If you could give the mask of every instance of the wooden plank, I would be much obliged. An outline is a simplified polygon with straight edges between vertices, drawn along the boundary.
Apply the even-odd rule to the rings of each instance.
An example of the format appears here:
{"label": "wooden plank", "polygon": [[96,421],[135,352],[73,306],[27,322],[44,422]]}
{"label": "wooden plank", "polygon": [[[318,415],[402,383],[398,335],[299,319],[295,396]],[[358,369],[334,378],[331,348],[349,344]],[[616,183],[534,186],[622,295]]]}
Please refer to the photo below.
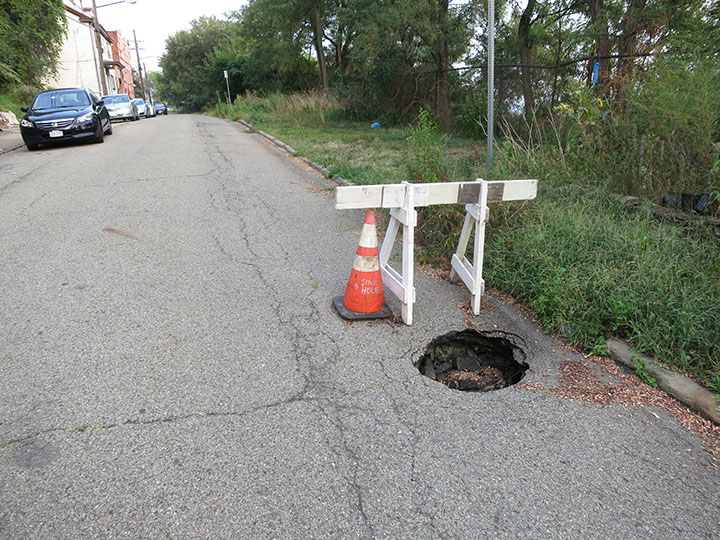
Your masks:
{"label": "wooden plank", "polygon": [[406,296],[402,306],[402,313],[403,321],[408,325],[412,325],[413,321],[413,305],[415,301],[414,288],[414,234],[416,223],[416,212],[415,208],[417,203],[416,196],[423,198],[424,194],[421,189],[418,195],[418,191],[409,186],[405,194],[406,196],[403,208],[408,215],[408,223],[403,226],[403,240],[402,273],[403,287],[406,292]]}
{"label": "wooden plank", "polygon": [[388,225],[379,254],[379,260],[381,267],[387,265],[389,262],[392,252],[399,228],[399,221],[395,218],[391,218]]}
{"label": "wooden plank", "polygon": [[475,315],[479,314],[481,298],[484,291],[484,283],[482,276],[484,257],[485,228],[487,219],[488,201],[489,194],[487,190],[482,190],[480,197],[480,204],[477,206],[480,210],[480,215],[475,224],[474,253],[473,263],[470,267],[473,272],[473,279],[474,289],[472,293],[472,308]]}
{"label": "wooden plank", "polygon": [[388,289],[404,304],[408,303],[408,301],[414,297],[413,292],[405,289],[402,283],[402,277],[396,270],[389,266],[382,266],[381,270],[383,281],[383,285]]}
{"label": "wooden plank", "polygon": [[[412,204],[413,207],[420,207],[429,206],[431,203],[430,197],[431,189],[433,193],[439,188],[441,188],[446,184],[415,184],[413,189]],[[407,204],[403,205],[407,207]]]}
{"label": "wooden plank", "polygon": [[503,201],[504,192],[506,184],[505,182],[488,182],[487,189],[488,193],[487,198],[487,203],[495,203]]}
{"label": "wooden plank", "polygon": [[[336,209],[385,208],[399,208],[404,206],[404,201],[406,186],[413,186],[414,207],[420,207],[439,204],[457,204],[478,203],[479,189],[480,182],[450,182],[433,184],[396,184],[361,186],[345,186],[336,188]],[[536,197],[537,189],[537,180],[510,180],[488,181],[488,203],[507,201],[532,199]]]}
{"label": "wooden plank", "polygon": [[418,204],[418,190],[416,189],[415,193],[416,195],[415,206],[427,206],[433,204],[456,204],[458,199],[458,193],[462,183],[451,182],[449,183],[425,184],[424,186],[426,192],[423,199],[426,204]]}
{"label": "wooden plank", "polygon": [[[462,227],[455,256],[460,260],[464,259],[469,239],[474,227],[473,215],[470,210],[477,207],[477,205],[472,205],[468,204],[466,207],[467,212],[464,219],[464,223]],[[454,269],[451,269],[450,278],[451,282],[457,283],[459,277]]]}
{"label": "wooden plank", "polygon": [[406,185],[400,184],[391,184],[383,186],[382,204],[381,208],[397,208],[402,207],[405,197]]}
{"label": "wooden plank", "polygon": [[455,253],[452,258],[452,267],[456,274],[466,285],[472,295],[476,295],[476,286],[473,275],[473,270],[467,259],[461,261]]}
{"label": "wooden plank", "polygon": [[406,226],[415,226],[417,219],[417,211],[413,210],[410,214],[403,208],[394,208],[390,210],[390,215],[402,224]]}
{"label": "wooden plank", "polygon": [[[522,200],[535,199],[537,192],[537,180],[530,179],[524,180],[515,180],[493,181],[488,181],[488,203],[504,201]],[[491,193],[495,195],[499,192],[498,184],[502,184],[502,193],[500,199],[491,198]]]}
{"label": "wooden plank", "polygon": [[336,209],[340,210],[345,209],[376,208],[380,208],[382,204],[383,185],[373,185],[369,186],[347,186],[336,188]]}
{"label": "wooden plank", "polygon": [[465,208],[468,215],[469,215],[477,221],[481,219],[481,213],[482,215],[481,207],[477,204],[467,204]]}
{"label": "wooden plank", "polygon": [[472,183],[462,183],[459,187],[457,199],[457,203],[464,204],[477,204],[479,201],[481,182],[474,182]]}

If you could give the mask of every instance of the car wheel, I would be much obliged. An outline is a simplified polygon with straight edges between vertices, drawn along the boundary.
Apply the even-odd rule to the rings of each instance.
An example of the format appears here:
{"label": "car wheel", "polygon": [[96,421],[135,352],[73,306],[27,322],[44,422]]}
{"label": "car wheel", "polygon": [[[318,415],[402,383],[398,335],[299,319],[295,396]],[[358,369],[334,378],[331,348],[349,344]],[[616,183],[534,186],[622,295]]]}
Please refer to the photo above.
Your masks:
{"label": "car wheel", "polygon": [[39,144],[27,143],[26,144],[28,151],[34,151],[39,149]]}
{"label": "car wheel", "polygon": [[102,128],[102,124],[99,125],[98,133],[92,142],[97,143],[103,143],[104,141],[104,132]]}
{"label": "car wheel", "polygon": [[107,132],[104,134],[108,135],[112,135],[113,133],[113,127],[111,122],[109,122],[109,124]]}

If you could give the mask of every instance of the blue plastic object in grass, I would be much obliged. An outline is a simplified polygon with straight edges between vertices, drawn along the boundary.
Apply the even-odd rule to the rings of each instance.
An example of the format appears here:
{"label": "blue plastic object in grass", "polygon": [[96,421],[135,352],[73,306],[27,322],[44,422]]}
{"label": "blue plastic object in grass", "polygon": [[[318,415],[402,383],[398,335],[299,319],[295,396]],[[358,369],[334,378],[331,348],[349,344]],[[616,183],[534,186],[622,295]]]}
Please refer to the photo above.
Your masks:
{"label": "blue plastic object in grass", "polygon": [[372,126],[369,126],[373,129],[378,128],[380,127],[380,123],[376,122],[370,125]]}

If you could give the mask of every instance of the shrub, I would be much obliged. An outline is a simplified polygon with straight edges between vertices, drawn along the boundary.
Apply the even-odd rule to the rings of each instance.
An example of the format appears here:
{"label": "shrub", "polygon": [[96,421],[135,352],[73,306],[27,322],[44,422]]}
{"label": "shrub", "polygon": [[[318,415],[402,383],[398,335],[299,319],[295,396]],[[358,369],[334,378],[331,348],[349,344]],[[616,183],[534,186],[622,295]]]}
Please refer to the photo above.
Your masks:
{"label": "shrub", "polygon": [[451,181],[444,167],[444,153],[447,141],[447,136],[441,133],[429,110],[422,108],[419,113],[416,124],[407,140],[408,144],[404,161],[407,169],[408,180],[412,182],[438,182]]}
{"label": "shrub", "polygon": [[487,135],[486,127],[487,123],[487,99],[486,94],[478,92],[472,92],[467,95],[464,102],[460,105],[456,107],[455,118],[455,124],[460,132],[475,139],[485,139]]}

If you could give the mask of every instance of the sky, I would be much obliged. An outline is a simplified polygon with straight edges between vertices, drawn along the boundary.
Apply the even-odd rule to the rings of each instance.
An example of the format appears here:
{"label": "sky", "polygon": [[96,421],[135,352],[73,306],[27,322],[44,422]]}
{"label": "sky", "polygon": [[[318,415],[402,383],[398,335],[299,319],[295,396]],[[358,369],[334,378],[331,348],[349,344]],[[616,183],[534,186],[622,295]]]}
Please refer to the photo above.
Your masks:
{"label": "sky", "polygon": [[[136,0],[136,4],[122,3],[100,7],[117,0],[96,0],[99,23],[108,31],[119,30],[124,38],[128,39],[133,48],[133,29],[136,33],[140,50],[140,59],[148,71],[159,71],[159,60],[164,52],[166,38],[181,30],[190,29],[190,21],[203,16],[215,16],[222,19],[225,12],[238,10],[245,4],[245,0]],[[132,49],[131,53],[133,67],[137,67],[137,55]],[[83,0],[83,6],[91,8],[91,0]]]}

